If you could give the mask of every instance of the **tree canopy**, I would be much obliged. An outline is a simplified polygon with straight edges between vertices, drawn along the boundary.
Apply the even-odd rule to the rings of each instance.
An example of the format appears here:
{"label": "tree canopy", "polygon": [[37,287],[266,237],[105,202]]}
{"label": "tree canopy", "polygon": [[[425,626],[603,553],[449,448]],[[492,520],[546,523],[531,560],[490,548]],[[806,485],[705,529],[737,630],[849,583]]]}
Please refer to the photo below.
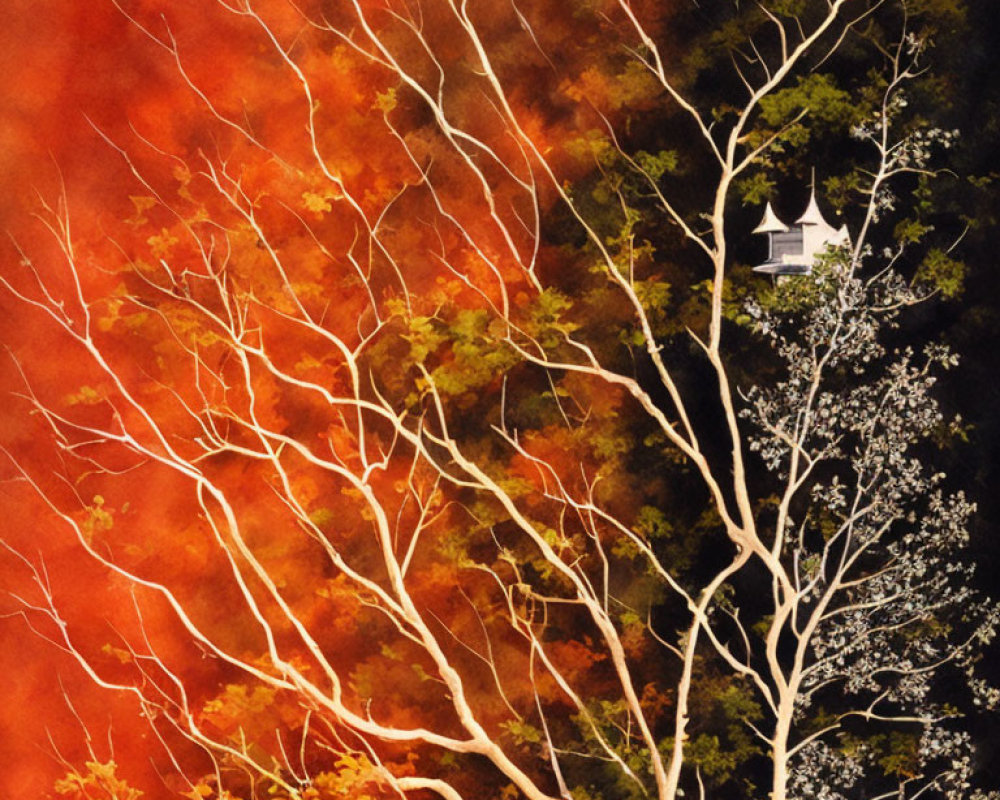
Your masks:
{"label": "tree canopy", "polygon": [[[43,107],[22,92],[11,105],[9,243],[0,261],[1,376],[8,395],[2,420],[3,562],[5,665],[18,668],[0,719],[25,731],[9,748],[8,790],[71,798],[575,798],[997,798],[976,764],[976,717],[1000,702],[982,663],[1000,616],[980,590],[967,547],[978,498],[963,458],[971,435],[961,400],[938,387],[952,379],[964,341],[992,323],[977,288],[995,196],[983,148],[996,116],[966,134],[976,57],[976,19],[956,0],[768,0],[759,4],[526,0],[506,5],[439,0],[145,1],[66,11],[44,31],[15,3],[13,42],[45,56],[13,67],[23,85],[52,99]],[[829,248],[803,277],[770,279],[751,270],[764,256],[750,234],[766,200],[793,219],[812,190],[851,240]]]}

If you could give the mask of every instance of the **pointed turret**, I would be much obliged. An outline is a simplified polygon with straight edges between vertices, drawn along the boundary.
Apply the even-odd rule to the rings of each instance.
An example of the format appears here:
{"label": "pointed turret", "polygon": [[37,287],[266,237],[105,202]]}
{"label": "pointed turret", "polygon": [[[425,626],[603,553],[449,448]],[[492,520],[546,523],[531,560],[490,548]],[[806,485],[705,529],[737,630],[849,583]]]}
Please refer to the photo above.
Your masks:
{"label": "pointed turret", "polygon": [[796,224],[809,225],[821,225],[829,228],[830,227],[824,218],[819,208],[815,195],[814,188],[811,193],[809,202],[807,208],[800,217],[796,220]]}
{"label": "pointed turret", "polygon": [[762,234],[780,232],[786,232],[790,229],[780,221],[774,212],[769,201],[766,206],[764,216],[761,222],[753,231],[754,234]]}

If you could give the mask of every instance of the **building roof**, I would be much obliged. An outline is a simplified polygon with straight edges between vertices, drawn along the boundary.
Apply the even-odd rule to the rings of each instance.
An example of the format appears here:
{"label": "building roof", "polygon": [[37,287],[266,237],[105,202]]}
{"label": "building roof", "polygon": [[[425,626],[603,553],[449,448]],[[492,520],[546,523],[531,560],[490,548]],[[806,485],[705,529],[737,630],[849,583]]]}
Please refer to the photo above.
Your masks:
{"label": "building roof", "polygon": [[800,217],[796,220],[796,224],[811,225],[824,225],[833,228],[825,220],[818,206],[815,195],[815,192],[813,188],[807,208]]}
{"label": "building roof", "polygon": [[778,219],[769,201],[765,210],[764,216],[761,222],[753,231],[753,233],[763,233],[786,232],[790,229]]}

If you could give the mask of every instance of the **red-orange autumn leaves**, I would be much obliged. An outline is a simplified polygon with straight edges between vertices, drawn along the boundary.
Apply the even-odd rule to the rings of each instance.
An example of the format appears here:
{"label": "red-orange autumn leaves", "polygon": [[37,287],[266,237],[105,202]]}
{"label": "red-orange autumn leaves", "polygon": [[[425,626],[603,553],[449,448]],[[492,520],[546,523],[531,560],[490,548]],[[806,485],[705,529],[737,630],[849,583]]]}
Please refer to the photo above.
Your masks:
{"label": "red-orange autumn leaves", "polygon": [[[10,62],[11,194],[4,214],[14,242],[5,249],[3,381],[18,414],[5,415],[5,519],[3,659],[16,680],[3,705],[5,771],[8,792],[81,796],[285,796],[360,797],[441,790],[445,778],[466,796],[558,787],[535,775],[536,748],[550,735],[535,717],[542,708],[570,738],[606,736],[586,707],[604,696],[616,703],[616,667],[577,601],[552,605],[537,591],[565,592],[589,538],[613,549],[614,528],[547,499],[555,484],[626,509],[643,498],[612,473],[624,450],[617,414],[624,393],[573,375],[557,386],[531,366],[526,343],[576,328],[558,295],[542,293],[545,271],[588,268],[540,236],[564,184],[593,170],[592,131],[651,101],[658,88],[602,40],[628,30],[613,2],[566,15],[557,3],[468,11],[447,4],[274,4],[158,3],[17,9],[9,45],[24,56]],[[641,668],[635,676],[644,707],[669,705]],[[514,325],[530,337],[504,345]],[[567,434],[565,415],[586,423]]]}

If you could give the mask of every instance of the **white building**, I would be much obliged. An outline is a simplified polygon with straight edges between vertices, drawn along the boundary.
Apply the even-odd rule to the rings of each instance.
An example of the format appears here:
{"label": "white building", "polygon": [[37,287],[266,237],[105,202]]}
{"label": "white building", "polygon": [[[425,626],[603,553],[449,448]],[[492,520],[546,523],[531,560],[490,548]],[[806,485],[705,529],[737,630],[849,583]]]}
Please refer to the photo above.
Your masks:
{"label": "white building", "polygon": [[827,222],[820,211],[813,190],[806,211],[791,225],[785,225],[775,214],[769,202],[766,207],[763,220],[752,233],[768,235],[769,247],[768,258],[763,264],[754,267],[754,271],[774,275],[809,275],[817,258],[826,252],[828,246],[848,245],[851,241],[845,224],[837,230]]}

